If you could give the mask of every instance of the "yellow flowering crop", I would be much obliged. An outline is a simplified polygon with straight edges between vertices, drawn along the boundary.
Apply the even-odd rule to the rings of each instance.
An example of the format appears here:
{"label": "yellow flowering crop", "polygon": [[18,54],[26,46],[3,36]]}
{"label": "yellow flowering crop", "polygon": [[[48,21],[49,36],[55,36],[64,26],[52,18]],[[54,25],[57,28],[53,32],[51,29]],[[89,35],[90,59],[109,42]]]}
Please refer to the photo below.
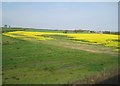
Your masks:
{"label": "yellow flowering crop", "polygon": [[118,35],[104,34],[72,34],[66,33],[68,34],[62,33],[48,32],[36,32],[22,31],[13,31],[15,32],[10,32],[4,33],[4,35],[16,38],[19,38],[25,40],[34,40],[32,39],[37,40],[51,40],[55,39],[48,36],[48,37],[43,36],[46,35],[64,35],[70,37],[71,37],[71,39],[80,41],[85,43],[96,44],[101,44],[107,46],[118,48],[119,48],[118,43],[120,43],[118,37]]}
{"label": "yellow flowering crop", "polygon": [[19,38],[25,40],[34,40],[32,39],[39,40],[50,40],[54,38],[47,37],[41,36],[46,33],[42,32],[34,32],[20,31],[13,31],[15,32],[10,32],[4,33],[4,35],[16,38]]}
{"label": "yellow flowering crop", "polygon": [[106,46],[116,47],[120,47],[118,45],[119,41],[118,43],[118,35],[104,34],[68,34],[69,37],[74,37],[72,39],[76,40],[85,41],[88,43],[93,44],[102,44]]}

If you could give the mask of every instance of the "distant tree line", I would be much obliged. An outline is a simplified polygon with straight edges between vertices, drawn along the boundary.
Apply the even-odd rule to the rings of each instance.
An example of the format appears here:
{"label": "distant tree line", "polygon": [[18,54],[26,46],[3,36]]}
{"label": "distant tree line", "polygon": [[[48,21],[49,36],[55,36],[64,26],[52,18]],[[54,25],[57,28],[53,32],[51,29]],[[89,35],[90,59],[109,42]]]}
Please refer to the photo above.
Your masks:
{"label": "distant tree line", "polygon": [[11,28],[11,26],[9,25],[3,25],[5,26],[1,28]]}
{"label": "distant tree line", "polygon": [[102,30],[103,34],[113,34],[120,35],[120,32],[115,32],[107,31],[103,31]]}
{"label": "distant tree line", "polygon": [[120,35],[120,32],[116,32],[108,31],[98,31],[86,30],[64,30],[63,33],[71,33],[69,32],[76,33],[95,33],[108,34],[113,34]]}
{"label": "distant tree line", "polygon": [[15,31],[23,31],[27,29],[25,28],[21,28],[8,26],[9,25],[4,25],[4,27],[2,27],[2,33]]}
{"label": "distant tree line", "polygon": [[87,30],[64,30],[63,33],[73,32],[74,33],[97,33],[95,31]]}
{"label": "distant tree line", "polygon": [[[76,29],[74,30],[55,30],[58,31],[62,31],[64,33],[95,33],[108,34],[113,34],[120,35],[120,34],[119,30],[118,32],[106,31],[100,31],[86,30],[81,29],[77,30]],[[6,32],[15,31],[23,31],[27,29],[30,29],[28,28],[24,28],[12,27],[9,25],[4,25],[2,28],[2,33]]]}

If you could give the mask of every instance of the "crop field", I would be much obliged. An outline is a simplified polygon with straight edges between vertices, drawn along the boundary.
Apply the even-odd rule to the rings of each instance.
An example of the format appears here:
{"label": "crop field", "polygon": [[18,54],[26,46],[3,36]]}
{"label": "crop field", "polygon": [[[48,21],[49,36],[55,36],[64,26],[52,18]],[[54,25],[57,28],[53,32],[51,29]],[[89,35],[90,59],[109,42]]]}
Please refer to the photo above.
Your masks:
{"label": "crop field", "polygon": [[16,38],[20,38],[26,40],[30,40],[34,39],[39,40],[54,40],[54,38],[49,37],[45,37],[45,35],[56,35],[60,36],[59,35],[71,37],[71,39],[78,41],[81,41],[85,43],[86,42],[92,44],[100,44],[111,47],[116,47],[114,48],[119,49],[120,47],[119,48],[118,43],[120,43],[118,37],[118,35],[101,34],[69,34],[57,33],[43,32],[35,32],[21,31],[17,31],[13,32],[9,32],[4,34],[4,35]]}
{"label": "crop field", "polygon": [[47,31],[37,31],[27,30],[25,31],[17,31],[7,32],[3,33],[2,39],[3,43],[2,42],[3,67],[3,83],[6,84],[66,84],[71,83],[69,84],[78,83],[85,84],[94,83],[98,82],[113,76],[117,74],[118,66],[118,52],[120,48],[118,45],[120,44],[120,40],[118,38],[119,35],[106,34],[102,34],[94,33],[95,34],[87,33],[67,33]]}

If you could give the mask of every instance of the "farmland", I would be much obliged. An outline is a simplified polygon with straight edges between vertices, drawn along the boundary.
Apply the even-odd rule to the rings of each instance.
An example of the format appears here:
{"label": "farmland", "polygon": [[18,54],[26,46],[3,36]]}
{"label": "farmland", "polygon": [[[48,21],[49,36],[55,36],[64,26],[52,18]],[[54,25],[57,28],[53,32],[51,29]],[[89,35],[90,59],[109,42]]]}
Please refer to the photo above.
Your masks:
{"label": "farmland", "polygon": [[77,33],[65,33],[54,31],[37,31],[30,29],[32,30],[20,31],[12,31],[3,33],[3,39],[2,37],[3,43],[3,83],[6,84],[61,84],[74,83],[78,81],[80,83],[84,84],[89,83],[93,83],[98,82],[98,80],[104,79],[108,78],[117,74],[118,60],[119,42],[118,35],[104,34],[99,34]]}
{"label": "farmland", "polygon": [[51,35],[64,36],[71,37],[71,39],[78,41],[86,42],[92,44],[102,44],[106,46],[118,48],[119,49],[118,43],[119,43],[118,35],[101,34],[69,34],[57,33],[53,32],[55,33],[51,32],[35,32],[21,31],[16,31],[14,32],[9,32],[5,34],[4,35],[16,38],[20,38],[26,40],[34,40],[32,39],[41,40],[54,40],[54,39],[49,37],[45,37],[46,35],[50,35],[51,37]]}

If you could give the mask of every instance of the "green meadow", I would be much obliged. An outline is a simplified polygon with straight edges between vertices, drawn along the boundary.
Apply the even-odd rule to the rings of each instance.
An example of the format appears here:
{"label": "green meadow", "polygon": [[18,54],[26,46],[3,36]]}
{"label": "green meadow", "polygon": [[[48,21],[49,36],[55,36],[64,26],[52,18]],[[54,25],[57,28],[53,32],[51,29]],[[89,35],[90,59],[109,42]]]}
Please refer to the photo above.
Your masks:
{"label": "green meadow", "polygon": [[[69,84],[78,83],[86,84],[98,82],[115,75],[116,73],[117,75],[118,59],[118,52],[113,50],[111,47],[106,47],[102,45],[98,45],[86,44],[79,42],[74,41],[76,40],[71,40],[64,36],[54,35],[53,36],[47,35],[48,36],[57,39],[55,40],[47,40],[35,41],[37,40],[28,41],[3,35],[2,36],[2,53],[3,79],[3,84],[66,84],[71,83]],[[35,30],[31,29],[27,30],[26,28],[27,31],[42,31],[40,30]],[[42,30],[43,32],[46,30]],[[56,32],[58,31],[54,31],[52,32]],[[57,32],[62,32],[60,31],[59,31]]]}

